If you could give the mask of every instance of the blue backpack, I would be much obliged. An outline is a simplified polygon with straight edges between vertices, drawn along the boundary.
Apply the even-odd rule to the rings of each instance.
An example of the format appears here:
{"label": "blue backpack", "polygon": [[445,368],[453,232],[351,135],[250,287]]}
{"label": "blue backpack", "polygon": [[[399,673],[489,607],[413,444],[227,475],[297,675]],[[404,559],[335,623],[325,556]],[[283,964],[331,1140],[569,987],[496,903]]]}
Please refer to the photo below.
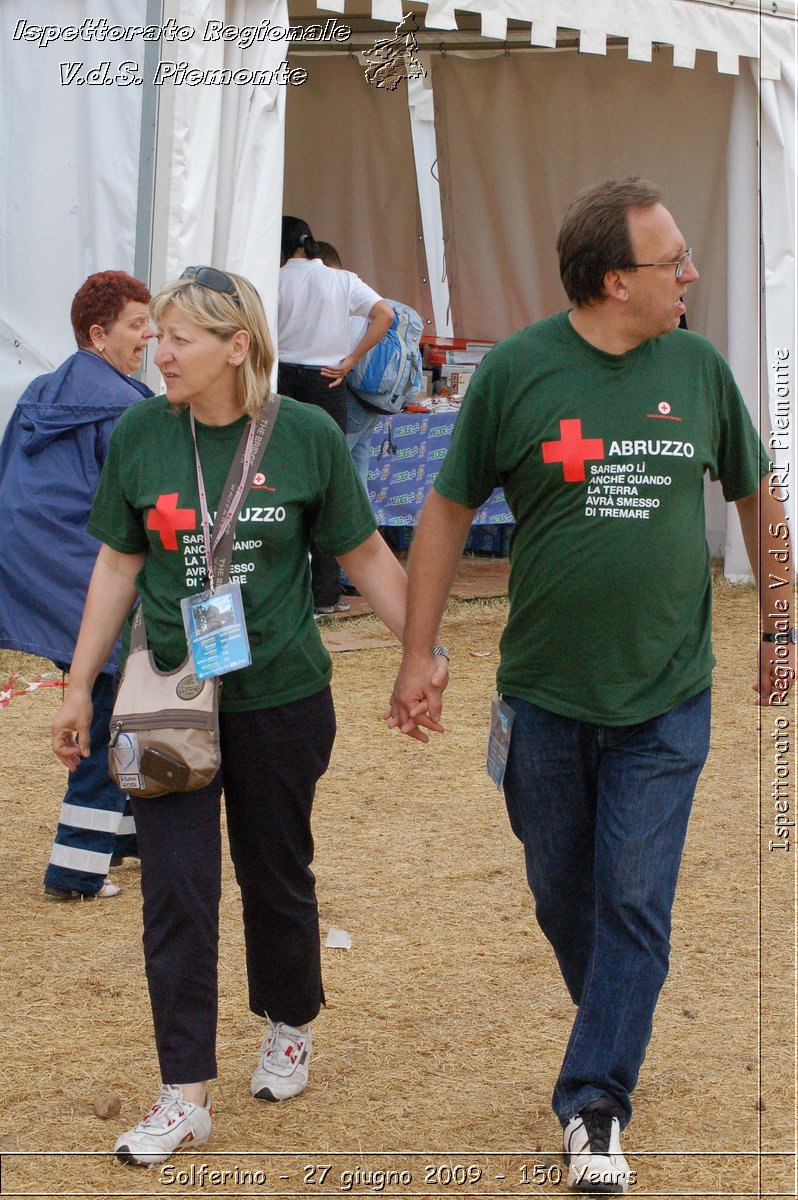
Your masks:
{"label": "blue backpack", "polygon": [[400,411],[405,401],[421,391],[421,355],[419,343],[423,328],[422,319],[415,310],[401,303],[388,300],[394,312],[394,321],[382,339],[368,351],[347,376],[347,382],[356,395],[367,404],[382,411],[392,413]]}

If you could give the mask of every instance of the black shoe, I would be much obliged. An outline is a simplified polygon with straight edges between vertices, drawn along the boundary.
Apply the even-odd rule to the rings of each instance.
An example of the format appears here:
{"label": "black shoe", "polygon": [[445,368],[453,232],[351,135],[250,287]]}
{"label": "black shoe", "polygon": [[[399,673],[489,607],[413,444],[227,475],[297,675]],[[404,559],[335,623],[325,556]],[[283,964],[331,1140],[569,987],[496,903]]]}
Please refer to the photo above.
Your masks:
{"label": "black shoe", "polygon": [[52,900],[64,902],[76,899],[80,896],[80,893],[71,890],[59,888],[52,885],[44,885],[44,893],[47,898]]}

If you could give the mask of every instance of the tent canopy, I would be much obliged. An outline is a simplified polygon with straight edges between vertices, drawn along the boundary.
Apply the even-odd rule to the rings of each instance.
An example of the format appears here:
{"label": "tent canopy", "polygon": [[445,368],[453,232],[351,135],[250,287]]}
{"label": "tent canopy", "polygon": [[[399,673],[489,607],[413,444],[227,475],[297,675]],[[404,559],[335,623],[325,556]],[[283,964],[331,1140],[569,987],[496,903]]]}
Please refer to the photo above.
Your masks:
{"label": "tent canopy", "polygon": [[[385,293],[418,306],[430,329],[496,337],[564,304],[551,247],[564,206],[579,187],[612,174],[640,173],[657,180],[695,252],[701,274],[689,320],[726,351],[756,417],[775,399],[771,364],[780,348],[795,353],[795,3],[706,0],[375,0],[107,0],[103,18],[109,27],[152,26],[181,33],[149,43],[141,36],[36,39],[32,27],[53,25],[47,0],[5,0],[2,65],[5,250],[0,297],[0,423],[30,378],[72,351],[68,304],[89,272],[114,266],[148,275],[154,289],[191,262],[212,262],[245,272],[260,290],[274,324],[281,211],[305,215],[318,235],[337,244],[345,263]],[[362,54],[412,10],[418,14],[418,44],[427,76],[388,92],[365,83]],[[329,21],[351,28],[351,36],[323,44],[259,36],[264,30]],[[303,86],[245,83],[256,72],[278,69],[288,51],[288,62],[308,72]],[[81,73],[111,63],[112,87],[64,83],[64,62],[77,63]],[[59,30],[98,19],[91,0],[60,0]],[[158,58],[204,73],[200,84],[153,81]],[[725,536],[720,508],[709,520],[714,550]],[[211,81],[223,69],[243,73],[227,87]],[[230,39],[207,35],[208,21],[231,28]],[[123,62],[142,79],[137,87],[119,79]],[[760,340],[760,289],[764,297],[764,339]]]}

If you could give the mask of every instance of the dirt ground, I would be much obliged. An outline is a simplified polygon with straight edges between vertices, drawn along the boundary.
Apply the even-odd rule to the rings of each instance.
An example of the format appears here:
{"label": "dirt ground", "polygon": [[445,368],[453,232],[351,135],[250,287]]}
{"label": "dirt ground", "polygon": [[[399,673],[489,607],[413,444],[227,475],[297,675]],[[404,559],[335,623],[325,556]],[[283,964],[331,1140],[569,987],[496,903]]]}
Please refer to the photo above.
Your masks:
{"label": "dirt ground", "polygon": [[[109,1153],[118,1132],[134,1124],[155,1097],[158,1079],[143,969],[137,867],[129,863],[113,873],[124,892],[115,900],[54,904],[43,899],[41,884],[63,792],[63,770],[49,752],[48,726],[59,697],[56,688],[21,694],[0,711],[3,753],[1,821],[5,951],[2,962],[2,1195],[57,1196],[565,1195],[558,1125],[548,1101],[574,1013],[552,955],[536,927],[519,845],[509,829],[501,797],[484,772],[485,726],[506,602],[471,601],[451,605],[442,634],[453,654],[443,737],[426,749],[385,729],[380,717],[400,654],[385,646],[334,655],[339,734],[332,765],[317,794],[315,823],[322,940],[332,926],[350,932],[352,948],[323,950],[328,1005],[314,1026],[314,1058],[309,1089],[292,1102],[272,1106],[250,1099],[248,1085],[262,1035],[261,1024],[246,1008],[239,896],[228,866],[222,901],[220,1075],[213,1088],[215,1130],[206,1148],[147,1171],[119,1167]],[[717,584],[715,599],[716,681],[713,750],[699,786],[674,915],[672,970],[661,999],[624,1146],[637,1174],[633,1195],[795,1195],[795,847],[768,849],[774,838],[774,733],[790,761],[789,795],[795,800],[795,707],[760,713],[751,698],[757,627],[754,589]],[[49,665],[5,652],[0,656],[1,686],[15,668],[30,678]],[[105,1120],[95,1114],[94,1103],[111,1093],[121,1101],[121,1115]],[[373,617],[347,623],[368,638],[385,636]]]}

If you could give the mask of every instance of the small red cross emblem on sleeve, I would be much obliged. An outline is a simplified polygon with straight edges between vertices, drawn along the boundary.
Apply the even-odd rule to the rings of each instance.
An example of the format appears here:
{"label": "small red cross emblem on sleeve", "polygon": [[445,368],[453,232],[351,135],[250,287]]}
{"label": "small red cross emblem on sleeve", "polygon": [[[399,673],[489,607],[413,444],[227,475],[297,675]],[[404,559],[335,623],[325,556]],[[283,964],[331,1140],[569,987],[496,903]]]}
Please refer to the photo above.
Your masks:
{"label": "small red cross emblem on sleeve", "polygon": [[543,462],[548,463],[562,463],[564,482],[577,482],[586,480],[585,465],[586,460],[604,459],[604,440],[600,438],[583,439],[581,419],[560,420],[560,441],[542,442]]}
{"label": "small red cross emblem on sleeve", "polygon": [[176,534],[178,530],[187,530],[196,528],[196,514],[194,510],[188,508],[182,509],[177,507],[179,493],[160,495],[154,508],[149,510],[147,518],[147,529],[159,532],[164,550],[178,550]]}

